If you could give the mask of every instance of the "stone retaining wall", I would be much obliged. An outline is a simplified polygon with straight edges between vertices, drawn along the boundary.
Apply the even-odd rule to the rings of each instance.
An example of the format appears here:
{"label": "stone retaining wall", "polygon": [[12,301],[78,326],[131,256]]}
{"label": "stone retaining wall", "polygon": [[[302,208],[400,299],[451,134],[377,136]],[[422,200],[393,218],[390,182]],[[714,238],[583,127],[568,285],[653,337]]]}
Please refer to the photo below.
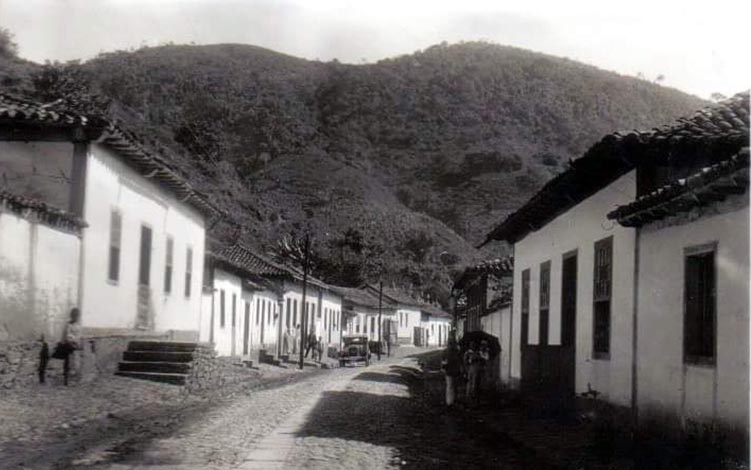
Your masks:
{"label": "stone retaining wall", "polygon": [[250,379],[257,377],[253,370],[236,364],[238,359],[230,357],[218,357],[216,352],[211,346],[201,345],[196,349],[190,372],[184,388],[187,394],[201,395],[218,391],[225,392],[230,392],[243,386]]}
{"label": "stone retaining wall", "polygon": [[[82,342],[82,349],[76,352],[77,356],[72,363],[73,371],[72,381],[91,382],[104,375],[111,375],[115,372],[129,341],[143,338],[139,336],[105,336],[101,337],[85,337]],[[38,382],[38,371],[40,355],[43,343],[39,341],[0,342],[0,387],[5,389],[28,386]],[[46,379],[52,383],[62,382],[63,361],[50,358],[47,366]],[[56,343],[48,342],[50,356],[54,350]],[[149,338],[160,339],[160,337],[150,336]]]}

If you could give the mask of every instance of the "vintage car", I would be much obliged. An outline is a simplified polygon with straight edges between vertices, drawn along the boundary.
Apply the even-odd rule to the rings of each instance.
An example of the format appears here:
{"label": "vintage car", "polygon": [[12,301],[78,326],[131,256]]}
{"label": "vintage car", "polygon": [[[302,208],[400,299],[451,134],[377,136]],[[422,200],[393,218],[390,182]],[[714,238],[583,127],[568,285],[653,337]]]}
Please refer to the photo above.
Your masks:
{"label": "vintage car", "polygon": [[355,364],[359,362],[364,362],[367,367],[370,363],[370,359],[371,355],[368,343],[368,337],[363,335],[361,336],[345,336],[343,339],[343,344],[342,349],[339,353],[339,363],[342,368],[348,364]]}

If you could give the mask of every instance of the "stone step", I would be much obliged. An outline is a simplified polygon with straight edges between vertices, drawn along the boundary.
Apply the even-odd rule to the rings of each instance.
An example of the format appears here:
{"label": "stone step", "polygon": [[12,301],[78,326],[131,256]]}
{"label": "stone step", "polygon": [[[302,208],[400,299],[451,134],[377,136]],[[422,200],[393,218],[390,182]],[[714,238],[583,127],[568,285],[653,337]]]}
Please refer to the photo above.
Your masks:
{"label": "stone step", "polygon": [[169,373],[176,373],[185,374],[189,372],[192,364],[185,362],[126,362],[128,361],[118,363],[118,370],[122,372],[146,372]]}
{"label": "stone step", "polygon": [[155,341],[131,341],[128,345],[128,351],[148,351],[171,352],[192,352],[199,347],[198,343],[190,342]]}
{"label": "stone step", "polygon": [[129,362],[151,362],[188,363],[193,361],[193,354],[189,352],[174,352],[152,351],[125,351],[123,354],[123,360]]}
{"label": "stone step", "polygon": [[186,374],[168,373],[144,372],[124,372],[116,372],[115,375],[131,378],[146,380],[177,385],[184,385],[186,381],[187,376]]}

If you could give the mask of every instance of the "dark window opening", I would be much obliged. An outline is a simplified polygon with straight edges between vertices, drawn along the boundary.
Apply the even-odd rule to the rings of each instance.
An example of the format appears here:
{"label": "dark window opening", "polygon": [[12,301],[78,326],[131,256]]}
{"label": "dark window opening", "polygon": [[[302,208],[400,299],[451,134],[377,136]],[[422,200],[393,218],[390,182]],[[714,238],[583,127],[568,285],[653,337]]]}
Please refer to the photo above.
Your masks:
{"label": "dark window opening", "polygon": [[119,211],[114,210],[111,212],[110,229],[110,244],[108,270],[108,279],[116,283],[119,279],[120,258],[121,248],[122,217]]}
{"label": "dark window opening", "polygon": [[188,247],[186,254],[186,261],[185,284],[185,297],[190,297],[191,293],[192,273],[192,263],[193,253],[192,248]]}
{"label": "dark window opening", "polygon": [[540,280],[539,303],[539,345],[548,345],[549,327],[550,286],[550,270],[551,264],[549,260],[540,265]]}
{"label": "dark window opening", "polygon": [[148,286],[150,282],[151,254],[152,240],[152,229],[146,226],[141,226],[141,233],[140,257],[139,268],[139,284],[143,286]]}
{"label": "dark window opening", "polygon": [[528,345],[528,327],[530,303],[530,270],[527,269],[522,272],[521,305],[522,322],[521,329],[521,341],[522,345]]}
{"label": "dark window opening", "polygon": [[593,305],[594,322],[593,327],[593,356],[598,359],[608,359],[610,351],[611,320],[612,264],[612,236],[595,243]]}
{"label": "dark window opening", "polygon": [[686,363],[711,365],[715,363],[716,319],[715,252],[713,247],[701,252],[694,251],[685,257],[684,330],[684,359]]}
{"label": "dark window opening", "polygon": [[166,252],[164,282],[164,292],[168,294],[171,292],[172,283],[173,261],[173,254],[174,242],[173,238],[168,236],[166,243]]}
{"label": "dark window opening", "polygon": [[224,290],[220,290],[220,327],[223,328],[225,327],[225,292]]}

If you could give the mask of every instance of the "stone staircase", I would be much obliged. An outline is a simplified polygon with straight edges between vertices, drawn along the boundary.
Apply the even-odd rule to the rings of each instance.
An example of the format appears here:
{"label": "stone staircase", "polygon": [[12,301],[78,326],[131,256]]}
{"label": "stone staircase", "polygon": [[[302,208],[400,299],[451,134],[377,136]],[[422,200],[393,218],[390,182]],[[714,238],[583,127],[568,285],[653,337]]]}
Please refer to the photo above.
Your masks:
{"label": "stone staircase", "polygon": [[163,341],[132,341],[128,344],[128,348],[123,354],[123,359],[118,365],[118,370],[115,375],[178,385],[184,385],[190,372],[195,351],[199,347],[198,343]]}

